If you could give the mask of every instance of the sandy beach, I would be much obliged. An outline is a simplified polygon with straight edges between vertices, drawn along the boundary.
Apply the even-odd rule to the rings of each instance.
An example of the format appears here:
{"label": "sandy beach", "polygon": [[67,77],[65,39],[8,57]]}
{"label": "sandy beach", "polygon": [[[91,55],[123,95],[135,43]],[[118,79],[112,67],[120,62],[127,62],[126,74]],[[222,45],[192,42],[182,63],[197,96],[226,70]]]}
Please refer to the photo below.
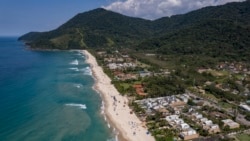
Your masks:
{"label": "sandy beach", "polygon": [[96,80],[95,86],[94,86],[96,90],[100,93],[104,102],[105,114],[111,123],[111,125],[115,127],[118,131],[120,136],[119,140],[136,141],[152,141],[156,140],[149,134],[147,134],[147,128],[143,127],[142,123],[134,113],[131,114],[131,110],[128,106],[128,101],[126,97],[120,95],[118,91],[116,89],[111,83],[111,79],[104,73],[102,68],[97,64],[95,57],[94,57],[87,51],[85,50],[81,52],[86,55],[86,62],[90,64],[93,73]]}

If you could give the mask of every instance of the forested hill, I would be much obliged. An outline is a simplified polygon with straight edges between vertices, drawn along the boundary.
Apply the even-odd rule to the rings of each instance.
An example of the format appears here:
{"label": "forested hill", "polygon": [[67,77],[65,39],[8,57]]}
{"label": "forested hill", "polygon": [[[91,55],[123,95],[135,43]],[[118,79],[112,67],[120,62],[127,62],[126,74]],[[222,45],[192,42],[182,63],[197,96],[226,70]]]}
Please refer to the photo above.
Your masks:
{"label": "forested hill", "polygon": [[238,3],[232,3],[221,6],[213,7],[208,7],[188,13],[184,15],[180,15],[174,16],[170,18],[164,18],[154,21],[158,26],[164,26],[156,32],[161,37],[152,38],[142,42],[137,47],[137,49],[145,50],[149,50],[157,52],[158,54],[169,55],[173,54],[178,55],[197,55],[213,57],[231,60],[246,61],[250,59],[250,0],[244,2]]}
{"label": "forested hill", "polygon": [[32,47],[37,48],[56,48],[61,49],[84,48],[89,47],[124,46],[133,45],[142,39],[151,37],[153,32],[150,29],[151,21],[142,19],[129,17],[110,11],[100,8],[86,12],[78,14],[67,22],[55,30],[48,32],[37,33],[33,32],[26,34],[19,38],[19,39],[24,41]]}
{"label": "forested hill", "polygon": [[203,8],[186,14],[169,17],[166,17],[153,21],[146,20],[138,18],[133,18],[99,8],[94,10],[79,14],[58,28],[52,31],[39,33],[33,32],[26,34],[19,38],[19,39],[24,41],[33,48],[52,48],[63,49],[107,47],[131,47],[144,50],[146,49],[166,54],[170,53],[189,54],[198,53],[211,55],[214,51],[218,56],[225,50],[227,50],[229,56],[234,56],[234,54],[242,53],[249,54],[250,38],[250,1],[248,0],[244,2],[231,3],[221,6]]}

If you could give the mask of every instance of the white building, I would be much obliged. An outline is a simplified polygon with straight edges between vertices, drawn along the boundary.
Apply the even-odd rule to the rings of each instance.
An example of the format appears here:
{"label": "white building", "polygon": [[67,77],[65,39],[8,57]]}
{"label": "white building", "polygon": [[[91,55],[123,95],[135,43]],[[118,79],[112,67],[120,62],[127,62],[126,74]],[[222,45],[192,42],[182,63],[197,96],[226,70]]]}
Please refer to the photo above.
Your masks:
{"label": "white building", "polygon": [[208,120],[207,118],[202,118],[201,117],[200,122],[204,122]]}
{"label": "white building", "polygon": [[229,126],[230,129],[233,129],[241,127],[240,126],[238,123],[233,121],[234,120],[228,119],[223,120],[222,121],[224,124],[224,126]]}
{"label": "white building", "polygon": [[186,123],[182,123],[181,125],[180,123],[180,127],[182,131],[189,129],[191,127]]}
{"label": "white building", "polygon": [[250,112],[250,107],[248,105],[244,104],[240,104],[240,107],[245,110],[249,112]]}
{"label": "white building", "polygon": [[184,131],[180,133],[180,137],[184,140],[191,140],[199,137],[199,135],[194,129],[190,128],[186,131]]}
{"label": "white building", "polygon": [[171,115],[169,116],[168,117],[167,115],[166,120],[169,122],[179,119],[179,116],[177,115]]}
{"label": "white building", "polygon": [[108,65],[109,69],[114,70],[118,68],[118,67],[115,63],[111,63],[109,64]]}

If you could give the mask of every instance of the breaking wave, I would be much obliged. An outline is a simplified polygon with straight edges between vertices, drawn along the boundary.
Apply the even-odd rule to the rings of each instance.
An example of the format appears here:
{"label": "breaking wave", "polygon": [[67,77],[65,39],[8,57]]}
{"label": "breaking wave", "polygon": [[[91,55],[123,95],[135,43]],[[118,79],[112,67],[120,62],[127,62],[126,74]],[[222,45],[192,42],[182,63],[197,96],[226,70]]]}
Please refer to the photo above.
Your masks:
{"label": "breaking wave", "polygon": [[92,75],[92,69],[91,71],[90,67],[85,67],[87,68],[80,69],[76,67],[72,67],[68,69],[73,70],[77,72],[81,71],[82,72],[83,72],[84,75]]}
{"label": "breaking wave", "polygon": [[119,141],[118,138],[118,134],[117,134],[112,138],[106,140],[108,141]]}
{"label": "breaking wave", "polygon": [[77,68],[68,68],[71,70],[79,71],[79,69]]}
{"label": "breaking wave", "polygon": [[87,68],[82,69],[84,75],[92,75],[92,71],[91,71],[90,67],[85,67]]}
{"label": "breaking wave", "polygon": [[74,65],[78,65],[79,63],[77,59],[73,61],[69,64]]}
{"label": "breaking wave", "polygon": [[72,103],[70,104],[64,104],[67,106],[77,107],[81,109],[87,109],[86,105],[84,104],[78,104]]}

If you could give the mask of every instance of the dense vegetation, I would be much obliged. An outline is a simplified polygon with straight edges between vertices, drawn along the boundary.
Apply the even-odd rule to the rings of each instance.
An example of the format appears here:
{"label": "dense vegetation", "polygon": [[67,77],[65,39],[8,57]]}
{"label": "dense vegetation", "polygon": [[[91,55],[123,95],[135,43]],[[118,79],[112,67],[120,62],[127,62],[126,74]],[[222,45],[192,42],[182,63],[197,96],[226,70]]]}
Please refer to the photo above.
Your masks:
{"label": "dense vegetation", "polygon": [[120,14],[102,9],[101,8],[79,14],[55,30],[48,32],[32,32],[22,36],[19,39],[24,41],[33,48],[66,49],[78,49],[104,47],[127,47],[134,48],[138,51],[142,50],[143,51],[148,50],[152,52],[164,55],[185,55],[189,58],[194,55],[199,56],[204,56],[221,59],[246,61],[250,59],[250,5],[250,1],[248,0],[244,2],[231,3],[221,6],[203,8],[186,14],[169,17],[165,17],[154,21],[144,20],[144,19],[128,17]]}
{"label": "dense vegetation", "polygon": [[83,13],[78,14],[67,22],[55,30],[49,32],[37,33],[32,32],[22,36],[18,39],[26,41],[31,47],[38,48],[54,48],[65,49],[93,47],[115,47],[132,45],[144,38],[150,37],[152,32],[149,29],[150,21],[145,20],[137,18],[133,18],[129,17],[100,8],[94,10]]}
{"label": "dense vegetation", "polygon": [[152,78],[145,78],[143,81],[145,85],[145,90],[149,95],[149,97],[156,97],[171,96],[169,95],[184,93],[185,91],[185,87],[181,81],[176,76],[172,75],[173,76],[156,76]]}

